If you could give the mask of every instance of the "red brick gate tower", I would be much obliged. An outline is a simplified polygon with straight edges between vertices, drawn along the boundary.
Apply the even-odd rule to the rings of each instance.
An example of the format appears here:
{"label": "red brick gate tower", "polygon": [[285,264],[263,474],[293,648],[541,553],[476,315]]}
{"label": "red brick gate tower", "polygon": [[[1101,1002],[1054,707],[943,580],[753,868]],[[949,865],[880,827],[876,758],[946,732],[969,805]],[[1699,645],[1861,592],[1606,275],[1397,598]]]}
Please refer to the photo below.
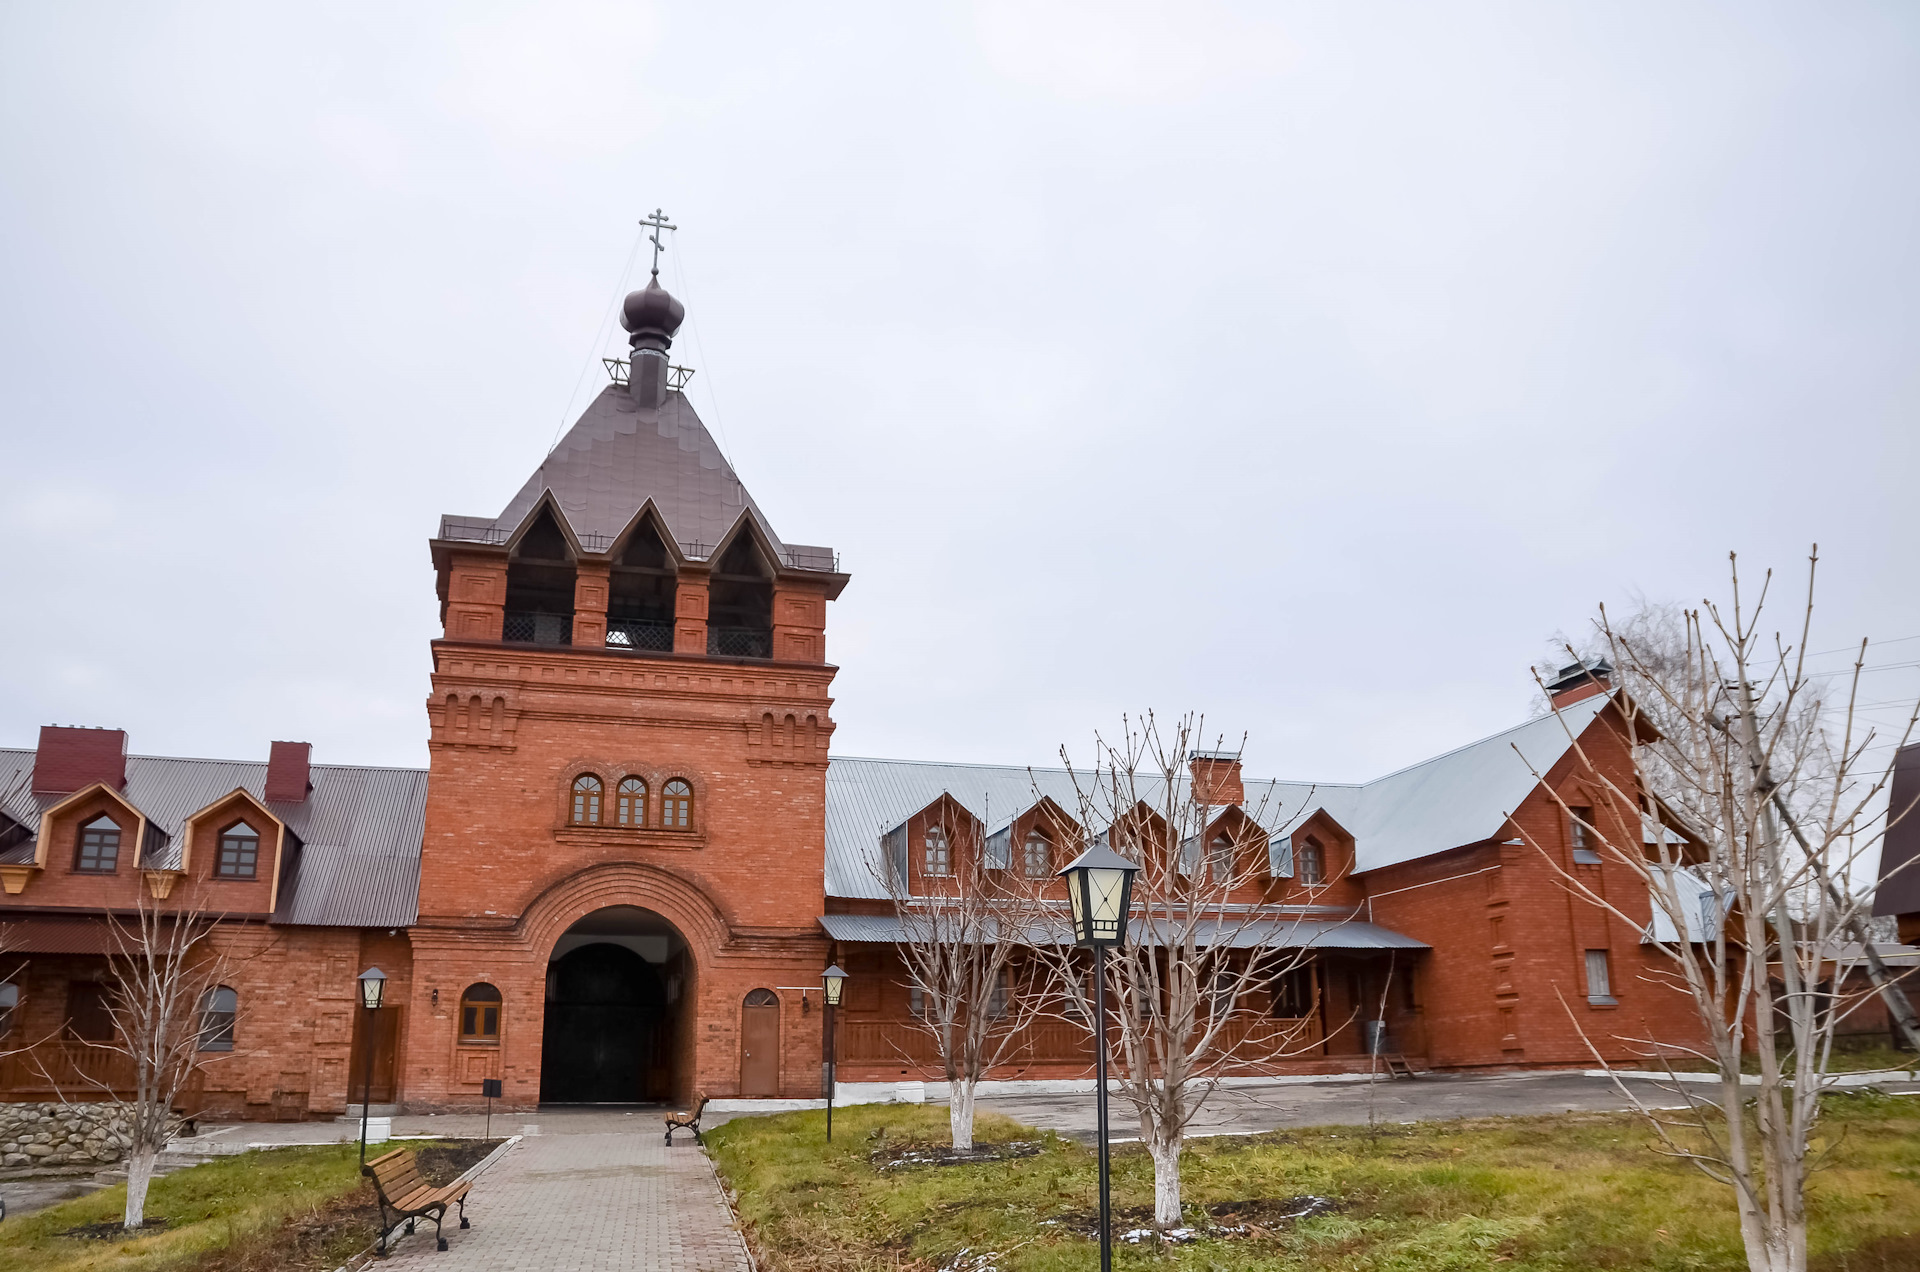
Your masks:
{"label": "red brick gate tower", "polygon": [[824,800],[834,668],[824,660],[825,605],[846,585],[832,550],[784,543],[749,496],[687,400],[667,352],[685,311],[655,280],[624,302],[632,357],[498,518],[444,517],[432,547],[445,630],[433,647],[430,773],[418,920],[402,1057],[402,1100],[413,1109],[478,1105],[484,1078],[503,1078],[507,1105],[683,1099],[696,1088],[715,1095],[819,1096],[819,998],[791,987],[816,985],[823,965]]}

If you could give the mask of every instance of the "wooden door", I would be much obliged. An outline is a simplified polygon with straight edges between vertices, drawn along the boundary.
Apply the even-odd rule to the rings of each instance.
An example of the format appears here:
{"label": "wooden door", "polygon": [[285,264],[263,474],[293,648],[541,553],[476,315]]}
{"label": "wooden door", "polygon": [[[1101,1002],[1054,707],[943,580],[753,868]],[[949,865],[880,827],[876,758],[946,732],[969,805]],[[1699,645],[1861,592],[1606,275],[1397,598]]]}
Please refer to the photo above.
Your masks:
{"label": "wooden door", "polygon": [[742,1096],[776,1096],[779,1092],[779,1048],[780,1010],[777,995],[766,989],[757,989],[746,995],[742,1010],[740,1092]]}
{"label": "wooden door", "polygon": [[368,1082],[368,1046],[372,1048],[371,1079],[369,1104],[393,1103],[397,1097],[397,1045],[401,1012],[400,1007],[384,1007],[372,1012],[355,1006],[350,1060],[348,1103],[361,1103],[364,1085]]}

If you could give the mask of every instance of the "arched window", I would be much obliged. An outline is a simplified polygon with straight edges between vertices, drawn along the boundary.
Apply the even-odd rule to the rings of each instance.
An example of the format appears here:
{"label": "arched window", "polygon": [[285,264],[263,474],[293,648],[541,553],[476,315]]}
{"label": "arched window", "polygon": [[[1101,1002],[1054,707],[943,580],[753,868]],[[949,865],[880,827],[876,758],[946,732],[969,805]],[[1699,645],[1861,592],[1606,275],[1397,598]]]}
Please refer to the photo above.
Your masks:
{"label": "arched window", "polygon": [[931,825],[926,828],[924,836],[923,873],[928,876],[946,876],[951,874],[951,850],[944,828],[938,825]]}
{"label": "arched window", "polygon": [[573,792],[571,822],[576,825],[595,825],[600,824],[602,784],[598,778],[589,774],[583,774],[576,778],[572,788]]}
{"label": "arched window", "polygon": [[1051,844],[1042,831],[1035,829],[1029,832],[1024,842],[1023,862],[1025,877],[1032,879],[1048,878],[1051,874]]}
{"label": "arched window", "polygon": [[644,827],[646,820],[647,787],[645,781],[637,777],[627,777],[620,782],[617,791],[617,823],[622,826]]}
{"label": "arched window", "polygon": [[231,1052],[234,1048],[234,1034],[237,1015],[238,999],[236,991],[226,986],[219,986],[206,991],[201,1000],[198,1050],[205,1052]]}
{"label": "arched window", "polygon": [[684,830],[691,826],[692,791],[689,783],[683,779],[676,778],[666,782],[663,788],[662,817],[662,826],[667,829]]}
{"label": "arched window", "polygon": [[759,988],[748,992],[744,999],[743,1005],[747,1007],[776,1007],[780,1004],[777,995],[771,989]]}
{"label": "arched window", "polygon": [[1305,885],[1318,885],[1324,882],[1325,872],[1324,850],[1317,839],[1309,837],[1300,846],[1298,854],[1298,880]]}
{"label": "arched window", "polygon": [[111,873],[116,870],[121,838],[121,830],[117,823],[103,813],[81,828],[76,853],[75,869],[84,872]]}
{"label": "arched window", "polygon": [[244,822],[236,822],[221,832],[215,869],[216,878],[251,879],[256,877],[260,836]]}
{"label": "arched window", "polygon": [[502,997],[497,987],[481,981],[470,986],[461,994],[459,1043],[473,1045],[499,1045]]}
{"label": "arched window", "polygon": [[19,1003],[20,993],[19,986],[14,983],[0,983],[0,1038],[4,1038],[11,1032],[14,1015]]}

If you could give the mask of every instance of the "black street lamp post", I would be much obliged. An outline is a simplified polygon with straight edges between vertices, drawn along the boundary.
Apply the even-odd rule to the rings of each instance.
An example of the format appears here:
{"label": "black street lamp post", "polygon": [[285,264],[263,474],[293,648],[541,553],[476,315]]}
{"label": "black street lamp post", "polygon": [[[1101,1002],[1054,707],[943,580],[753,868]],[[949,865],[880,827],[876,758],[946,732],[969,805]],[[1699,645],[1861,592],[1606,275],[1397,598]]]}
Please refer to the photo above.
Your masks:
{"label": "black street lamp post", "polygon": [[373,1013],[382,1005],[386,975],[374,966],[358,976],[361,1004],[364,1009],[362,1036],[364,1045],[362,1119],[359,1151],[360,1163],[364,1167],[370,1099],[372,1057],[375,1044]]}
{"label": "black street lamp post", "polygon": [[837,1078],[835,1045],[837,1012],[847,974],[834,964],[823,972],[822,979],[825,1008],[826,1092],[827,1101],[826,1140],[831,1143],[834,1090]]}
{"label": "black street lamp post", "polygon": [[1112,1267],[1107,1068],[1104,974],[1107,949],[1123,947],[1131,905],[1131,886],[1138,867],[1105,845],[1094,845],[1058,873],[1067,881],[1075,946],[1094,950],[1094,1009],[1096,1028],[1096,1078],[1100,1259],[1100,1272],[1111,1272]]}

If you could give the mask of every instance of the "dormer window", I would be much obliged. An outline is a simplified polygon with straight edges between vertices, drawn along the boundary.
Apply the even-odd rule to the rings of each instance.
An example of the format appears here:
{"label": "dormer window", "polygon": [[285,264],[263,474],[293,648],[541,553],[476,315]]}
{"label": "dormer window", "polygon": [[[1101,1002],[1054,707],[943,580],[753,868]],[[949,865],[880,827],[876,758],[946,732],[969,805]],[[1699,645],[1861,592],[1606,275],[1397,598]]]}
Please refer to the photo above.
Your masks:
{"label": "dormer window", "polygon": [[1325,882],[1325,856],[1323,847],[1317,839],[1309,837],[1299,846],[1297,866],[1299,883],[1312,887]]}
{"label": "dormer window", "polygon": [[244,822],[237,822],[220,833],[215,873],[216,877],[228,879],[252,879],[256,877],[260,839],[258,833]]}
{"label": "dormer window", "polygon": [[1224,884],[1233,881],[1235,869],[1235,853],[1232,839],[1224,833],[1213,839],[1210,846],[1210,868],[1214,882]]}
{"label": "dormer window", "polygon": [[932,877],[943,877],[952,874],[951,848],[943,827],[934,824],[926,829],[923,844],[923,874]]}
{"label": "dormer window", "polygon": [[76,871],[94,873],[112,873],[116,871],[121,839],[121,829],[111,818],[103,814],[84,825],[81,829],[77,846],[75,865]]}
{"label": "dormer window", "polygon": [[1024,875],[1030,879],[1043,879],[1052,876],[1052,865],[1051,844],[1043,832],[1037,829],[1029,832],[1024,842],[1023,855]]}
{"label": "dormer window", "polygon": [[570,821],[575,825],[598,825],[600,821],[602,790],[602,782],[594,775],[584,774],[575,779],[572,789],[572,803]]}

